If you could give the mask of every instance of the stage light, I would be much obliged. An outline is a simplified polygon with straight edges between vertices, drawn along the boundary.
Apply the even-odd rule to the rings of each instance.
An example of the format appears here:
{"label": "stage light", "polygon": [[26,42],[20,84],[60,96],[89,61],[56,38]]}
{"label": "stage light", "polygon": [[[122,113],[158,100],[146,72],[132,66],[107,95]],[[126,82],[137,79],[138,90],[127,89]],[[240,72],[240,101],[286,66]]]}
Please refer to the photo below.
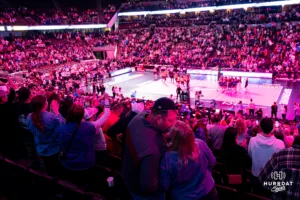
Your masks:
{"label": "stage light", "polygon": [[106,28],[107,26],[107,24],[90,24],[85,25],[51,25],[33,26],[7,26],[7,31],[19,31],[36,30],[55,30],[72,29],[91,29],[102,28]]}
{"label": "stage light", "polygon": [[134,16],[137,15],[135,16],[142,15],[146,15],[152,13],[149,11],[142,11],[140,12],[130,12],[118,13],[118,16]]}
{"label": "stage light", "polygon": [[172,13],[191,12],[198,12],[215,10],[219,10],[238,9],[243,9],[247,10],[248,8],[255,7],[275,6],[279,6],[290,5],[300,4],[300,0],[291,0],[289,1],[281,1],[265,2],[257,3],[239,4],[235,5],[215,6],[207,7],[191,8],[185,9],[165,10],[154,11],[134,12],[129,12],[119,13],[118,16],[123,16],[140,15],[144,15],[144,13],[150,14],[163,14]]}
{"label": "stage light", "polygon": [[168,10],[154,11],[150,12],[151,15],[164,14],[172,14],[177,13],[184,12],[184,11],[180,9],[175,9],[177,10]]}

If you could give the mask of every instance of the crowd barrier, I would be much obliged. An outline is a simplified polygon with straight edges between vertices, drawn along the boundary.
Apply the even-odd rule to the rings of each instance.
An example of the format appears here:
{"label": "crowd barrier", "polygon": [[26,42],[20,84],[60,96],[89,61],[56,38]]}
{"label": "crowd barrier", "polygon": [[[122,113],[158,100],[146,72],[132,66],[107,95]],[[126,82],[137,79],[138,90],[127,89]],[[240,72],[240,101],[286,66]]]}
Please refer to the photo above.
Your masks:
{"label": "crowd barrier", "polygon": [[[221,71],[221,73],[223,76],[227,76],[244,77],[262,78],[267,78],[271,79],[272,77],[272,73],[267,73],[249,72],[231,71]],[[218,75],[218,71],[207,70],[189,69],[187,71],[188,74],[195,74],[212,75]]]}

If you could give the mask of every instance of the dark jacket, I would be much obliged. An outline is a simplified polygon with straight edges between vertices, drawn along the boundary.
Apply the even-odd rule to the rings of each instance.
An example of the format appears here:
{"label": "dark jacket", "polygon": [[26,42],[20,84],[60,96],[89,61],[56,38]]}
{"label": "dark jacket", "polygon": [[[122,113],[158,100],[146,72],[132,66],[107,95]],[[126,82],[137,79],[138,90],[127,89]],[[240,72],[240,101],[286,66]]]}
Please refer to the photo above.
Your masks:
{"label": "dark jacket", "polygon": [[247,151],[241,146],[237,144],[234,145],[229,147],[226,147],[222,146],[221,151],[221,158],[225,165],[228,174],[241,174],[242,170],[243,169],[250,168],[251,166],[251,160],[247,153]]}
{"label": "dark jacket", "polygon": [[123,157],[125,146],[126,136],[128,125],[133,118],[138,114],[134,112],[131,112],[127,115],[126,115],[118,120],[115,124],[108,129],[107,135],[111,137],[112,139],[116,139],[116,136],[121,133],[122,134],[122,138],[121,145],[123,150],[121,154],[123,155],[120,157]]}
{"label": "dark jacket", "polygon": [[[87,122],[82,122],[79,127],[74,137],[71,145],[66,155],[66,159],[60,161],[65,168],[73,170],[84,170],[90,168],[95,165],[95,147],[94,143],[96,130],[94,124]],[[69,145],[73,134],[75,131],[78,125],[72,122],[71,123],[63,124],[58,127],[55,131],[58,136],[59,147],[64,153]]]}
{"label": "dark jacket", "polygon": [[147,113],[140,113],[134,117],[128,126],[122,170],[121,171],[122,176],[126,185],[131,192],[137,195],[144,196],[158,196],[158,174],[161,157],[163,156],[167,149],[167,146],[164,140],[161,132],[153,127],[146,119]]}

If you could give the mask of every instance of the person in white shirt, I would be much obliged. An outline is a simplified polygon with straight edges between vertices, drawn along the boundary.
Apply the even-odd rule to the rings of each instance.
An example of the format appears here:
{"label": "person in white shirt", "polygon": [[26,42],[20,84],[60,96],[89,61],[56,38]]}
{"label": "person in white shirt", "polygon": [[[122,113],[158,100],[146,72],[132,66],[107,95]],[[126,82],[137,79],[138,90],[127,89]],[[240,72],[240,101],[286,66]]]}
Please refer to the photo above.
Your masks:
{"label": "person in white shirt", "polygon": [[242,102],[243,101],[239,101],[239,103],[235,106],[238,108],[238,112],[243,115],[243,112],[244,108]]}
{"label": "person in white shirt", "polygon": [[255,102],[254,104],[252,99],[250,99],[249,108],[249,114],[250,116],[254,116],[255,106]]}
{"label": "person in white shirt", "polygon": [[262,130],[262,133],[257,134],[257,136],[251,138],[248,147],[248,153],[252,160],[252,173],[254,177],[258,177],[259,174],[267,162],[272,156],[275,153],[285,148],[285,146],[284,142],[278,139],[276,139],[272,133],[273,127],[274,129],[273,120],[270,118],[263,118],[260,122],[260,126]]}

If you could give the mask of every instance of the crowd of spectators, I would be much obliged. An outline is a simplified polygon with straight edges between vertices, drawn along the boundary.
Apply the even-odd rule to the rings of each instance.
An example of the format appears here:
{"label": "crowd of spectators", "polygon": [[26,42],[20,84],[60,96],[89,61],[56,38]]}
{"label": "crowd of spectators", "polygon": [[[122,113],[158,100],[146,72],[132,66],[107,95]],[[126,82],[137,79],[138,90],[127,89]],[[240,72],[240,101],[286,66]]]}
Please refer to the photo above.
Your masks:
{"label": "crowd of spectators", "polygon": [[255,3],[266,2],[270,0],[264,1],[266,0],[220,0],[222,1],[216,0],[207,1],[203,0],[205,1],[194,2],[190,1],[191,2],[169,1],[136,1],[132,2],[132,1],[128,2],[122,9],[121,12],[146,11],[168,10],[175,9],[179,9],[196,8],[201,7],[216,6],[229,5],[236,4]]}
{"label": "crowd of spectators", "polygon": [[286,24],[280,30],[275,27],[253,26],[213,26],[186,28],[156,28],[155,30],[147,29],[137,29],[125,30],[120,34],[122,39],[119,49],[121,49],[121,59],[128,59],[138,63],[149,64],[155,64],[181,66],[186,66],[189,68],[195,68],[206,69],[219,66],[235,70],[250,71],[270,72],[274,70],[292,71],[299,68],[299,51],[297,51],[296,46],[299,42],[299,25]]}
{"label": "crowd of spectators", "polygon": [[[25,17],[29,17],[36,21],[38,24],[45,25],[71,24],[93,24],[98,23],[98,15],[98,10],[94,9],[90,9],[82,11],[77,8],[67,8],[66,12],[61,12],[56,9],[50,9],[46,11],[42,11],[38,9],[30,9],[26,7],[19,7],[18,11]],[[102,8],[102,13],[101,18],[99,21],[99,23],[108,23],[108,22],[116,11],[116,6],[112,5],[109,5],[109,6],[103,9]]]}
{"label": "crowd of spectators", "polygon": [[158,27],[172,27],[176,26],[181,27],[197,26],[202,25],[207,25],[212,23],[217,24],[257,24],[276,23],[280,23],[296,21],[300,21],[300,10],[299,6],[286,6],[283,11],[282,8],[254,8],[230,10],[219,10],[212,12],[192,12],[177,14],[157,15],[135,16],[120,16],[120,24],[129,24],[133,27],[148,27],[152,24],[154,24]]}
{"label": "crowd of spectators", "polygon": [[73,61],[77,61],[89,59],[94,59],[95,57],[92,51],[92,47],[85,43],[76,42],[76,40],[71,39],[67,42],[63,42],[52,44],[53,41],[46,38],[42,35],[41,35],[34,39],[30,39],[14,38],[9,41],[1,37],[1,69],[10,73],[25,70],[30,70],[45,66],[57,65]]}
{"label": "crowd of spectators", "polygon": [[0,24],[3,25],[11,24],[15,24],[17,20],[16,17],[16,13],[14,9],[12,8],[5,8],[1,6],[0,9]]}
{"label": "crowd of spectators", "polygon": [[[214,107],[207,109],[194,109],[180,103],[174,103],[171,99],[165,98],[158,99],[154,102],[123,97],[121,89],[113,91],[114,95],[110,97],[102,84],[100,94],[95,91],[89,93],[72,86],[61,87],[61,81],[67,81],[71,79],[81,81],[85,76],[86,70],[80,66],[71,70],[68,79],[62,76],[63,71],[55,71],[51,76],[52,81],[46,81],[39,85],[31,84],[21,87],[10,79],[1,82],[0,95],[1,126],[3,130],[0,147],[1,153],[11,159],[30,159],[34,165],[35,169],[41,169],[40,160],[49,176],[57,176],[100,193],[102,189],[93,184],[100,180],[96,165],[102,165],[108,162],[108,155],[121,156],[123,164],[121,173],[133,199],[137,199],[155,196],[156,199],[164,199],[164,192],[169,192],[171,199],[198,199],[204,197],[211,199],[218,199],[216,184],[230,185],[232,181],[240,180],[239,185],[245,179],[251,179],[251,187],[265,195],[262,185],[266,182],[271,181],[271,172],[285,170],[286,174],[286,180],[297,184],[297,180],[293,178],[289,170],[298,170],[299,165],[297,160],[299,144],[299,125],[292,126],[285,122],[279,125],[269,118],[259,117],[258,120],[250,118],[240,112],[217,112]],[[286,191],[273,193],[274,197],[281,197],[287,195],[292,198],[298,196],[298,192],[291,187],[286,186]],[[221,171],[222,183],[216,177],[216,159],[226,171]],[[278,156],[286,158],[286,163],[276,163]],[[244,177],[246,169],[252,172],[251,177]],[[98,82],[90,76],[92,82]],[[294,147],[294,152],[287,148]],[[292,158],[293,165],[288,164]],[[88,68],[95,66],[93,62]]]}
{"label": "crowd of spectators", "polygon": [[[76,8],[68,8],[64,11],[62,10],[58,10],[54,7],[46,10],[39,8],[29,8],[25,6],[19,6],[17,9],[13,8],[9,8],[1,7],[0,14],[0,24],[18,24],[16,16],[18,12],[25,20],[25,21],[31,25],[49,25],[72,24],[87,24],[104,23],[108,23],[112,16],[113,16],[117,9],[115,5],[109,5],[102,9],[101,12],[100,19],[98,14],[99,14],[97,9],[91,9],[83,10]],[[99,22],[97,21],[99,17]]]}

